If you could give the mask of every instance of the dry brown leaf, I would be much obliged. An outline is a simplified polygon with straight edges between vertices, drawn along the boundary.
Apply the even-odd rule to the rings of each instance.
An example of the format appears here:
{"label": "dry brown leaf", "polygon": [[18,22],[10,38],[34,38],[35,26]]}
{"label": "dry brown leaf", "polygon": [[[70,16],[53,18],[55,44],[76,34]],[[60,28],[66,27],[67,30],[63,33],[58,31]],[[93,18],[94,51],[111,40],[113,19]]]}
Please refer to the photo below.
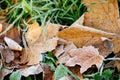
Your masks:
{"label": "dry brown leaf", "polygon": [[[115,33],[120,34],[120,25],[118,20],[119,16],[119,12],[117,0],[83,0],[83,1],[87,7],[88,11],[88,12],[85,13],[85,16],[84,25],[87,26],[102,30]],[[97,4],[92,4],[95,3]]]}
{"label": "dry brown leaf", "polygon": [[15,27],[13,28],[6,33],[6,36],[12,39],[18,43],[19,44],[22,42],[21,37],[21,33],[18,29],[18,27]]}
{"label": "dry brown leaf", "polygon": [[3,58],[7,64],[8,63],[9,63],[14,60],[14,52],[10,50],[10,49],[6,47],[7,48],[3,48],[1,51]]}
{"label": "dry brown leaf", "polygon": [[43,80],[52,80],[53,75],[53,71],[52,73],[50,66],[48,66],[44,64],[42,65],[43,71]]}
{"label": "dry brown leaf", "polygon": [[73,67],[69,67],[69,70],[81,80],[82,78],[83,80],[83,74],[80,73],[80,66],[77,65]]}
{"label": "dry brown leaf", "polygon": [[71,25],[72,26],[77,25],[75,24],[83,25],[84,21],[84,13],[80,18]]}
{"label": "dry brown leaf", "polygon": [[[58,37],[62,38],[66,40],[71,41],[78,47],[93,45],[94,46],[97,48],[99,48],[99,51],[101,55],[106,56],[107,56],[107,54],[113,51],[116,53],[120,51],[120,36],[117,35],[112,33],[107,32],[100,30],[99,30],[85,26],[79,25],[77,24],[72,27],[68,28],[67,28],[63,30],[58,33]],[[105,37],[109,39],[110,39],[110,40],[113,44],[113,48],[111,49],[107,49],[105,45],[106,43],[100,38]]]}
{"label": "dry brown leaf", "polygon": [[4,80],[4,77],[13,72],[13,69],[2,68],[2,70],[0,72],[0,80]]}
{"label": "dry brown leaf", "polygon": [[57,37],[50,39],[44,42],[37,42],[34,44],[30,46],[31,53],[28,55],[28,64],[26,65],[32,65],[40,63],[38,62],[41,61],[42,57],[41,53],[45,53],[45,52],[54,50],[56,48],[58,39]]}
{"label": "dry brown leaf", "polygon": [[31,53],[30,49],[28,47],[27,49],[23,49],[20,53],[21,54],[20,59],[20,63],[23,64],[27,63],[28,61],[28,55],[32,54]]}
{"label": "dry brown leaf", "polygon": [[60,25],[49,23],[46,24],[46,27],[45,25],[42,29],[36,21],[35,23],[34,23],[31,25],[30,25],[28,30],[26,34],[25,35],[26,38],[29,45],[30,45],[35,42],[38,41],[44,41],[45,38],[46,40],[51,38],[57,35],[58,32],[60,28]]}
{"label": "dry brown leaf", "polygon": [[0,32],[2,32],[2,29],[3,25],[1,23],[0,25]]}
{"label": "dry brown leaf", "polygon": [[25,35],[25,36],[27,40],[29,51],[28,50],[29,54],[27,54],[27,58],[28,62],[27,65],[32,65],[40,63],[38,62],[41,61],[42,57],[41,59],[42,56],[41,53],[45,53],[45,52],[54,50],[56,48],[58,39],[59,38],[55,37],[57,34],[60,27],[59,25],[50,23],[47,23],[46,26],[45,26],[41,28],[39,26],[37,22],[33,23],[31,26],[30,25],[28,30]]}
{"label": "dry brown leaf", "polygon": [[18,43],[11,39],[7,37],[4,37],[4,40],[10,49],[13,50],[22,51],[22,48]]}
{"label": "dry brown leaf", "polygon": [[81,66],[80,71],[82,73],[86,71],[87,69],[93,65],[96,65],[98,69],[99,68],[100,68],[102,64],[104,58],[102,57],[104,56],[99,55],[98,49],[97,49],[92,46],[87,46],[89,47],[85,47],[77,49],[71,49],[68,53],[69,57],[70,56],[69,60],[67,60],[66,64],[67,66],[71,66],[80,65]]}
{"label": "dry brown leaf", "polygon": [[59,39],[58,44],[61,46],[56,47],[55,52],[54,50],[54,54],[58,59],[58,63],[66,63],[66,61],[70,58],[67,54],[68,51],[72,49],[76,49],[77,47],[72,43],[74,42],[70,42],[62,39]]}
{"label": "dry brown leaf", "polygon": [[40,64],[37,64],[39,65],[29,67],[24,69],[22,69],[20,70],[23,76],[28,77],[26,76],[38,74],[42,72],[43,72],[43,70]]}
{"label": "dry brown leaf", "polygon": [[42,30],[38,23],[36,22],[33,23],[33,24],[29,26],[27,33],[25,35],[26,39],[28,43],[29,44],[34,43],[38,37],[39,37],[42,32]]}
{"label": "dry brown leaf", "polygon": [[61,46],[57,46],[55,50],[54,54],[57,58],[66,50],[62,49],[64,48],[64,45],[59,45]]}

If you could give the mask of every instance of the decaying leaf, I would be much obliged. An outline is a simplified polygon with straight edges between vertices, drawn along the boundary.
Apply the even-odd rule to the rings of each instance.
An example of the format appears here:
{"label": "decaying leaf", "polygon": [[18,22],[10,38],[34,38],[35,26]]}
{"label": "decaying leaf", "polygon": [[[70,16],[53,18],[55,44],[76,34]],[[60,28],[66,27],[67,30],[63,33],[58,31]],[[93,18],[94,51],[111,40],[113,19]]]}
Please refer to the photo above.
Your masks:
{"label": "decaying leaf", "polygon": [[10,50],[10,49],[6,47],[7,48],[3,48],[1,51],[1,55],[2,53],[3,58],[7,64],[8,63],[9,63],[14,60],[14,52]]}
{"label": "decaying leaf", "polygon": [[25,35],[26,39],[28,43],[29,44],[34,43],[36,40],[40,35],[42,31],[42,30],[38,23],[36,22],[33,23],[33,24],[29,26],[27,33]]}
{"label": "decaying leaf", "polygon": [[40,64],[33,66],[23,69],[20,70],[21,74],[26,77],[30,75],[38,74],[42,72],[43,70]]}
{"label": "decaying leaf", "polygon": [[21,33],[18,28],[19,27],[15,27],[11,29],[6,33],[6,36],[10,38],[19,44],[22,42],[21,37]]}
{"label": "decaying leaf", "polygon": [[0,25],[0,32],[2,32],[2,29],[3,25],[1,23]]}
{"label": "decaying leaf", "polygon": [[119,1],[115,0],[83,0],[83,1],[87,7],[88,12],[85,13],[84,25],[87,26],[102,30],[109,32],[111,32],[115,33],[120,34],[120,25],[118,21],[119,15],[118,3],[117,2]]}
{"label": "decaying leaf", "polygon": [[40,60],[41,61],[42,60],[42,56],[41,53],[45,53],[45,52],[54,50],[57,45],[57,42],[58,38],[53,38],[51,39],[50,39],[44,42],[38,42],[30,46],[30,50],[31,52],[28,56],[28,65],[38,64]]}
{"label": "decaying leaf", "polygon": [[56,36],[60,27],[58,26],[60,25],[49,23],[47,23],[46,26],[42,27],[44,28],[39,27],[38,23],[37,22],[33,23],[30,27],[29,25],[29,28],[25,35],[26,39],[27,39],[28,47],[30,51],[27,51],[30,53],[28,54],[27,55],[28,60],[27,58],[28,62],[27,66],[28,65],[32,65],[37,64],[42,60],[41,56],[42,57],[41,53],[45,53],[45,52],[54,50],[56,48],[58,39]]}
{"label": "decaying leaf", "polygon": [[72,43],[74,42],[70,42],[62,39],[59,39],[58,44],[60,45],[56,47],[54,54],[57,58],[58,59],[58,63],[66,63],[66,61],[70,58],[67,54],[68,51],[72,49],[77,49],[77,47]]}
{"label": "decaying leaf", "polygon": [[0,72],[0,80],[4,80],[4,77],[13,72],[13,69],[11,69],[3,68]]}
{"label": "decaying leaf", "polygon": [[23,47],[23,50],[19,53],[21,54],[20,59],[20,63],[23,64],[27,63],[28,61],[28,55],[32,54],[31,53],[31,52],[29,48],[25,49]]}
{"label": "decaying leaf", "polygon": [[37,41],[41,41],[40,42],[44,40],[45,39],[49,39],[57,35],[58,31],[59,31],[60,25],[49,23],[48,23],[43,27],[41,28],[37,22],[33,23],[33,24],[29,26],[27,33],[26,32],[25,36],[27,40],[28,45],[29,44],[33,43]]}
{"label": "decaying leaf", "polygon": [[99,69],[101,66],[104,58],[102,57],[104,56],[99,55],[98,49],[97,49],[92,46],[87,46],[89,47],[85,47],[76,49],[71,49],[68,53],[68,54],[70,57],[68,61],[66,63],[67,66],[71,66],[80,65],[81,66],[80,71],[82,73],[86,71],[87,69],[93,65],[96,65]]}
{"label": "decaying leaf", "polygon": [[13,50],[21,51],[22,49],[22,48],[18,43],[11,39],[7,37],[4,37],[4,40],[10,49]]}
{"label": "decaying leaf", "polygon": [[[113,51],[116,53],[120,51],[120,36],[112,33],[107,32],[100,30],[99,30],[85,26],[79,25],[77,24],[72,27],[68,28],[67,28],[59,32],[58,35],[59,37],[69,41],[71,41],[78,47],[93,45],[94,46],[97,48],[99,48],[99,51],[101,55],[106,56],[107,56],[107,54]],[[111,41],[113,45],[112,49],[105,48],[107,47],[103,44],[106,44],[102,41],[101,37],[105,37],[109,39],[111,40],[109,41]]]}
{"label": "decaying leaf", "polygon": [[55,53],[54,53],[56,57],[58,57],[66,50],[62,49],[64,48],[64,45],[59,45],[61,46],[57,46],[55,50]]}
{"label": "decaying leaf", "polygon": [[84,13],[78,20],[71,25],[72,26],[77,25],[75,24],[83,25],[84,21]]}
{"label": "decaying leaf", "polygon": [[53,73],[50,68],[50,67],[44,64],[42,65],[43,71],[43,77],[44,79],[42,80],[52,80],[53,74]]}

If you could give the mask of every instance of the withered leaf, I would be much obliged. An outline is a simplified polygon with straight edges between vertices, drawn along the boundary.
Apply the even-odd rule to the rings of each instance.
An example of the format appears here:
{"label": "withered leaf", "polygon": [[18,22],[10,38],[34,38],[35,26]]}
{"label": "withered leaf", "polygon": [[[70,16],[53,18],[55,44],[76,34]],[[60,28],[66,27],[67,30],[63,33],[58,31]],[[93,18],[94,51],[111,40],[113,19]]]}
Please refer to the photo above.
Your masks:
{"label": "withered leaf", "polygon": [[58,26],[60,25],[49,23],[48,23],[43,27],[39,27],[38,23],[37,22],[33,23],[31,26],[30,25],[28,30],[25,35],[25,36],[27,40],[29,50],[30,50],[28,55],[27,56],[28,64],[26,65],[32,65],[40,63],[38,62],[41,61],[42,57],[41,59],[42,56],[41,53],[45,53],[45,52],[54,50],[56,48],[58,39],[56,36],[60,27]]}
{"label": "withered leaf", "polygon": [[11,39],[7,37],[4,37],[4,40],[10,49],[13,50],[21,51],[22,49],[22,48],[18,43]]}
{"label": "withered leaf", "polygon": [[14,60],[14,52],[10,50],[10,49],[6,47],[7,48],[3,48],[1,52],[4,60],[5,60],[6,63],[9,63]]}
{"label": "withered leaf", "polygon": [[102,30],[109,32],[120,34],[120,25],[118,21],[119,16],[118,1],[116,0],[83,0],[83,1],[87,7],[88,12],[85,13],[84,25],[87,26]]}
{"label": "withered leaf", "polygon": [[34,43],[38,37],[39,37],[42,32],[42,30],[38,23],[36,22],[35,22],[29,26],[28,30],[25,35],[26,39],[28,43],[29,44]]}
{"label": "withered leaf", "polygon": [[71,25],[72,26],[77,25],[75,24],[83,25],[84,21],[84,13],[80,18]]}
{"label": "withered leaf", "polygon": [[0,80],[4,80],[4,77],[13,72],[13,69],[11,69],[3,68],[0,72]]}
{"label": "withered leaf", "polygon": [[6,36],[12,39],[18,43],[19,44],[22,42],[21,37],[21,33],[19,29],[17,29],[19,28],[15,26],[15,27],[9,30],[6,34]]}
{"label": "withered leaf", "polygon": [[22,75],[26,77],[30,75],[38,74],[42,72],[43,70],[40,64],[34,66],[30,66],[30,67],[24,69],[20,69]]}
{"label": "withered leaf", "polygon": [[[99,30],[85,26],[79,25],[77,24],[72,27],[68,28],[67,28],[59,32],[58,35],[59,37],[69,41],[71,41],[78,47],[93,45],[94,46],[97,48],[99,48],[100,54],[104,56],[105,56],[109,55],[107,54],[113,51],[116,53],[120,51],[120,48],[117,47],[120,47],[120,36],[112,33],[107,32],[100,30]],[[113,44],[113,45],[112,49],[105,48],[107,47],[104,45],[103,39],[102,41],[101,37],[105,37],[109,39],[110,39],[110,40]]]}
{"label": "withered leaf", "polygon": [[70,57],[68,61],[66,63],[67,66],[71,66],[80,65],[81,66],[80,71],[82,73],[86,71],[87,69],[93,65],[96,65],[99,69],[101,66],[104,58],[102,57],[104,56],[99,55],[98,49],[97,49],[92,46],[87,46],[89,47],[85,47],[76,49],[71,49],[68,53],[68,54]]}
{"label": "withered leaf", "polygon": [[43,71],[43,77],[44,79],[42,80],[52,80],[53,75],[53,71],[52,73],[50,66],[48,66],[44,64],[42,65]]}
{"label": "withered leaf", "polygon": [[0,25],[0,32],[2,32],[2,29],[3,25],[1,23]]}
{"label": "withered leaf", "polygon": [[30,50],[31,52],[28,56],[28,65],[32,65],[40,63],[38,62],[41,61],[42,57],[41,53],[45,53],[45,52],[54,50],[57,45],[57,42],[58,38],[56,37],[51,39],[50,39],[44,42],[37,42],[34,44],[30,46]]}

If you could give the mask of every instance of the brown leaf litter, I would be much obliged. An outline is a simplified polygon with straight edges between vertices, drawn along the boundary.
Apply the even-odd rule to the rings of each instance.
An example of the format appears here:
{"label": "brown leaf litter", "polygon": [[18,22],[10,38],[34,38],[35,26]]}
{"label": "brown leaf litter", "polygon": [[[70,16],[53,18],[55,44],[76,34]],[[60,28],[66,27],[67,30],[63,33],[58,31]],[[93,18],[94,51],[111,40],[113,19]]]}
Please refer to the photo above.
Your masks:
{"label": "brown leaf litter", "polygon": [[120,24],[118,20],[119,16],[118,1],[116,0],[83,0],[83,1],[87,7],[88,12],[85,13],[84,26],[87,26],[92,27],[96,29],[103,30],[108,32],[117,33],[115,34],[120,34]]}

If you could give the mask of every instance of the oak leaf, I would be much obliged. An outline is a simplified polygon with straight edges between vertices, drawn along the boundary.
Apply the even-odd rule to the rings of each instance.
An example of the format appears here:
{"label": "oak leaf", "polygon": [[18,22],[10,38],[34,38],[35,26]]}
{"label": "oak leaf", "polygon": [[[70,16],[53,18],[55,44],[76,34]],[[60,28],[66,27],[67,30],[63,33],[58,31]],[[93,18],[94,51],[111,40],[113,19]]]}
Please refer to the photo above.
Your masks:
{"label": "oak leaf", "polygon": [[67,66],[71,66],[80,65],[81,66],[80,71],[82,73],[86,71],[87,69],[93,65],[96,65],[99,69],[101,66],[104,58],[102,57],[104,56],[99,55],[98,49],[97,49],[92,46],[87,46],[89,47],[85,47],[76,49],[71,49],[68,53],[68,54],[70,57],[68,61],[66,63]]}

